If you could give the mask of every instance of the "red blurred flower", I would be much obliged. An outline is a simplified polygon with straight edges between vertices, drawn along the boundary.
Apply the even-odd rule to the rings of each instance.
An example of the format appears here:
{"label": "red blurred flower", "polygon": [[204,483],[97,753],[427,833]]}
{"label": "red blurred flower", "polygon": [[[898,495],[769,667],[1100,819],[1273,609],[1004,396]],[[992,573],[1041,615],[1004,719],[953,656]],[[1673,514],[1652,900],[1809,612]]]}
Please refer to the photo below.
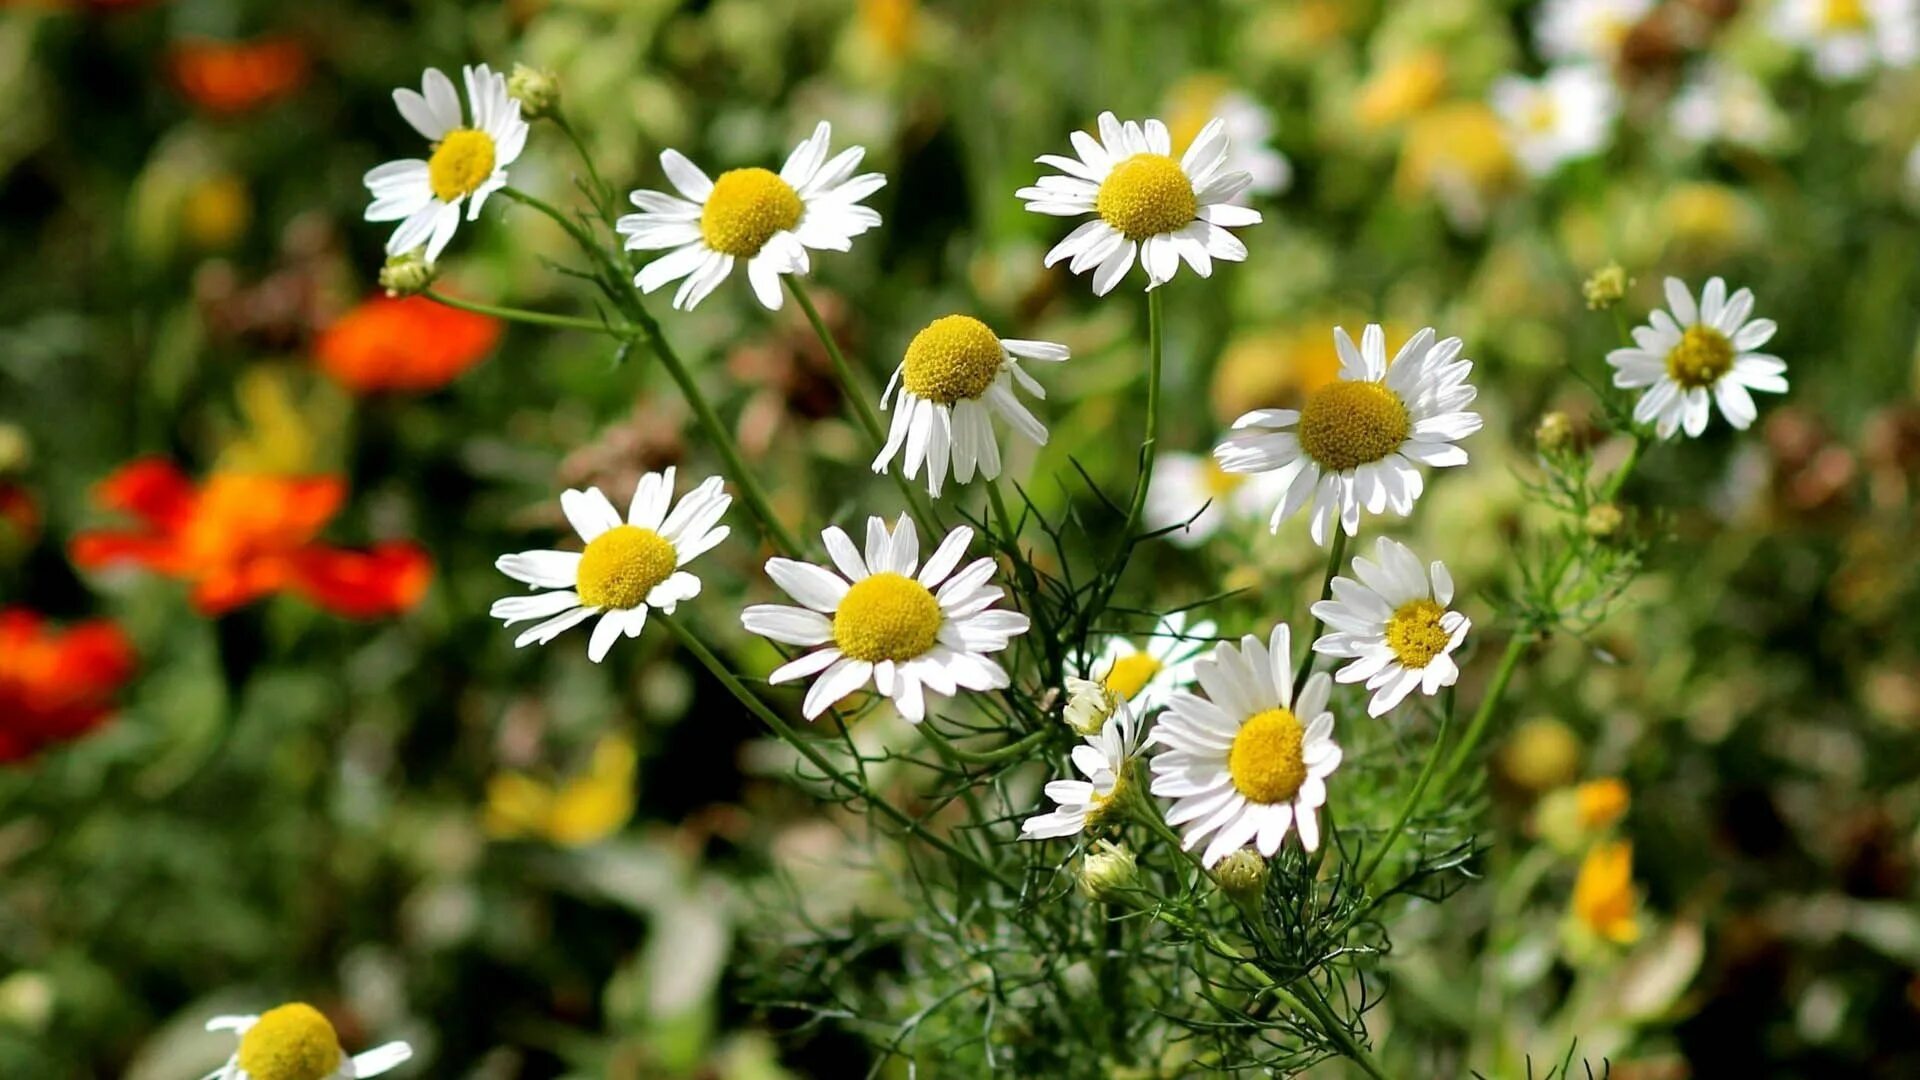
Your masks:
{"label": "red blurred flower", "polygon": [[173,79],[182,94],[199,107],[215,114],[234,115],[255,109],[291,94],[305,83],[310,65],[307,50],[298,40],[283,35],[244,41],[193,39],[177,43],[169,49],[167,63]]}
{"label": "red blurred flower", "polygon": [[38,540],[41,518],[38,503],[30,491],[19,485],[0,479],[0,545],[17,544],[21,547],[30,547]]}
{"label": "red blurred flower", "polygon": [[85,569],[128,563],[192,582],[195,606],[216,615],[274,592],[293,592],[335,613],[355,617],[373,617],[405,611],[419,601],[431,576],[431,562],[416,545],[389,542],[365,551],[332,548],[314,539],[345,501],[345,481],[335,476],[292,478],[256,474],[216,473],[199,487],[168,462],[146,459],[126,465],[102,483],[96,495],[101,504],[138,518],[147,528],[134,532],[96,531],[77,536],[70,547],[74,562]]}
{"label": "red blurred flower", "polygon": [[61,630],[48,629],[39,615],[23,608],[0,609],[0,763],[24,760],[46,745],[73,740],[96,728],[111,714],[113,693],[130,678],[134,667],[133,649],[121,631],[108,620],[93,620]]}
{"label": "red blurred flower", "polygon": [[389,298],[379,295],[360,304],[321,332],[314,346],[318,363],[330,376],[357,393],[433,390],[446,385],[488,354],[500,339],[501,323],[493,318],[449,307],[422,297]]}

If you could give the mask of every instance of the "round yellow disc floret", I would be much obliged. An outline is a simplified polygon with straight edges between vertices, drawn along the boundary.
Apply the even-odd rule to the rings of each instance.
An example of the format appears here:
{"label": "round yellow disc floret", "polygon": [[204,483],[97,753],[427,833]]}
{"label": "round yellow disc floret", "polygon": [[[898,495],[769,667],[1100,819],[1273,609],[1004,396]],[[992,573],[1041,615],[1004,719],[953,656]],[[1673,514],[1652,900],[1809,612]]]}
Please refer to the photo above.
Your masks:
{"label": "round yellow disc floret", "polygon": [[963,315],[949,315],[933,321],[915,336],[906,350],[901,378],[907,392],[919,398],[949,405],[959,400],[980,398],[991,386],[1002,368],[1006,355],[999,339],[982,321]]}
{"label": "round yellow disc floret", "polygon": [[1403,401],[1383,383],[1339,379],[1319,389],[1306,402],[1298,423],[1298,434],[1303,451],[1326,470],[1340,472],[1383,459],[1398,449],[1411,432],[1411,418]]}
{"label": "round yellow disc floret", "polygon": [[1669,351],[1666,360],[1667,373],[1678,384],[1688,389],[1713,386],[1732,366],[1735,353],[1731,341],[1719,331],[1709,326],[1696,324],[1686,329],[1679,343]]}
{"label": "round yellow disc floret", "polygon": [[622,524],[602,533],[587,545],[577,569],[577,590],[584,605],[601,608],[628,609],[640,606],[651,591],[670,577],[677,568],[677,554],[672,544],[654,530]]}
{"label": "round yellow disc floret", "polygon": [[1242,725],[1229,751],[1228,762],[1230,776],[1237,790],[1250,801],[1259,804],[1281,803],[1292,799],[1306,779],[1307,773],[1303,755],[1304,728],[1292,712],[1284,708],[1274,708],[1255,714]]}
{"label": "round yellow disc floret", "polygon": [[932,592],[914,579],[892,572],[874,574],[854,584],[842,599],[833,618],[834,643],[847,655],[866,662],[905,661],[922,655],[934,646],[944,617]]}
{"label": "round yellow disc floret", "polygon": [[1199,207],[1191,181],[1174,158],[1163,154],[1144,153],[1131,156],[1115,165],[1100,186],[1096,200],[1096,211],[1103,220],[1130,240],[1139,241],[1151,236],[1173,232],[1193,221]]}
{"label": "round yellow disc floret", "polygon": [[1385,631],[1386,643],[1405,668],[1422,669],[1446,649],[1452,635],[1440,625],[1445,609],[1434,601],[1422,598],[1410,601],[1400,606],[1389,619]]}
{"label": "round yellow disc floret", "polygon": [[795,228],[803,213],[804,205],[792,186],[768,169],[754,167],[727,171],[716,179],[702,211],[699,225],[708,248],[736,257],[750,258],[758,254],[767,241],[778,232]]}
{"label": "round yellow disc floret", "polygon": [[292,1003],[275,1008],[261,1015],[256,1023],[241,1036],[236,1063],[253,1080],[325,1080],[339,1068],[343,1054],[333,1027],[317,1009],[302,1003]]}
{"label": "round yellow disc floret", "polygon": [[1145,651],[1138,651],[1119,658],[1114,662],[1103,681],[1106,688],[1125,700],[1136,696],[1163,667],[1162,663]]}
{"label": "round yellow disc floret", "polygon": [[494,141],[486,132],[470,129],[457,129],[446,134],[435,148],[428,162],[429,185],[437,198],[448,203],[473,192],[493,174],[497,152]]}

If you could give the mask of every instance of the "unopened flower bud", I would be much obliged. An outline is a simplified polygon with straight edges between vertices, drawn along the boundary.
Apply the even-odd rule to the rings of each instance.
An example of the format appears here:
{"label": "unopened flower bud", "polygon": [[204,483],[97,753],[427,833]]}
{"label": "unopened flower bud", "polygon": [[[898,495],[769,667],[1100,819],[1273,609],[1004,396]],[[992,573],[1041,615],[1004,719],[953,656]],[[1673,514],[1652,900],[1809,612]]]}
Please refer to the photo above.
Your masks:
{"label": "unopened flower bud", "polygon": [[1583,283],[1582,290],[1587,306],[1590,310],[1603,310],[1619,302],[1632,282],[1624,269],[1616,262],[1611,262],[1597,270]]}
{"label": "unopened flower bud", "polygon": [[520,103],[522,116],[529,121],[553,115],[559,101],[559,84],[555,74],[522,64],[516,63],[507,80],[508,95]]}
{"label": "unopened flower bud", "polygon": [[1125,847],[1102,839],[1083,859],[1079,877],[1079,886],[1084,895],[1094,900],[1107,901],[1117,899],[1120,893],[1132,887],[1137,878],[1137,862],[1133,853]]}
{"label": "unopened flower bud", "polygon": [[1574,428],[1571,420],[1564,412],[1552,411],[1543,415],[1537,424],[1534,435],[1537,447],[1543,453],[1548,454],[1557,453],[1570,447],[1574,439]]}
{"label": "unopened flower bud", "polygon": [[1605,540],[1617,534],[1624,523],[1624,516],[1619,507],[1611,503],[1599,503],[1589,509],[1583,520],[1583,528],[1590,537]]}
{"label": "unopened flower bud", "polygon": [[1067,680],[1068,702],[1063,713],[1064,721],[1078,733],[1084,736],[1096,735],[1120,703],[1119,697],[1101,682],[1069,676]]}
{"label": "unopened flower bud", "polygon": [[1263,893],[1268,873],[1268,862],[1255,848],[1243,847],[1229,854],[1216,865],[1213,874],[1216,884],[1231,899],[1238,903],[1257,902]]}
{"label": "unopened flower bud", "polygon": [[437,268],[429,262],[417,250],[389,257],[379,273],[379,281],[389,297],[398,297],[415,295],[431,287],[438,274]]}

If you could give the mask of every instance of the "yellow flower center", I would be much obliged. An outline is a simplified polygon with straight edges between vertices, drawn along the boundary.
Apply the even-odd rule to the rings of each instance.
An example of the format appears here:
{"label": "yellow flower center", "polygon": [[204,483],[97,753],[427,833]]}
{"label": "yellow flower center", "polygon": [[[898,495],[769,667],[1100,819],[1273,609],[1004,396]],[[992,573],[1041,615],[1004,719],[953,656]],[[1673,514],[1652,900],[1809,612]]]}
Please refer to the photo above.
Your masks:
{"label": "yellow flower center", "polygon": [[1140,153],[1117,163],[1099,188],[1095,206],[1099,216],[1128,239],[1135,241],[1177,230],[1194,220],[1198,206],[1192,183],[1175,159],[1163,154]]}
{"label": "yellow flower center", "polygon": [[1104,686],[1110,691],[1124,699],[1131,699],[1140,693],[1150,680],[1163,669],[1162,663],[1145,651],[1138,651],[1119,658],[1113,664],[1103,680]]}
{"label": "yellow flower center", "polygon": [[1304,728],[1292,712],[1284,708],[1274,708],[1255,714],[1242,725],[1229,751],[1228,762],[1230,776],[1237,790],[1250,801],[1261,804],[1288,802],[1297,792],[1307,776],[1303,755]]}
{"label": "yellow flower center", "polygon": [[577,590],[584,605],[627,610],[640,606],[651,591],[677,570],[677,554],[672,544],[654,530],[628,525],[620,525],[606,531],[589,543],[583,553],[577,572]]}
{"label": "yellow flower center", "polygon": [[1339,379],[1315,391],[1307,400],[1298,423],[1298,434],[1303,450],[1326,470],[1341,472],[1382,459],[1397,450],[1411,432],[1411,418],[1403,401],[1382,383]]}
{"label": "yellow flower center", "polygon": [[1857,31],[1871,28],[1871,19],[1862,0],[1827,0],[1823,6],[1823,24],[1826,30],[1836,32]]}
{"label": "yellow flower center", "polygon": [[241,1036],[236,1063],[253,1080],[324,1080],[339,1068],[343,1054],[333,1027],[319,1011],[307,1004],[292,1003],[267,1011]]}
{"label": "yellow flower center", "polygon": [[449,132],[434,149],[428,163],[429,184],[437,199],[449,203],[476,190],[493,173],[496,156],[495,145],[491,136],[481,131],[463,128]]}
{"label": "yellow flower center", "polygon": [[934,320],[914,337],[906,350],[901,381],[907,392],[919,398],[950,405],[959,400],[980,398],[990,387],[1002,368],[1006,356],[998,338],[983,322],[965,315],[950,315]]}
{"label": "yellow flower center", "polygon": [[1090,799],[1087,814],[1087,828],[1094,828],[1123,809],[1126,804],[1122,796],[1126,792],[1128,783],[1127,769],[1123,768],[1116,776],[1115,783],[1111,791],[1103,795],[1096,790]]}
{"label": "yellow flower center", "polygon": [[1524,119],[1524,125],[1527,130],[1535,134],[1544,134],[1551,131],[1556,127],[1558,119],[1558,110],[1555,102],[1550,94],[1542,92],[1537,94],[1527,107]]}
{"label": "yellow flower center", "polygon": [[833,639],[844,654],[866,662],[905,661],[922,655],[933,647],[944,618],[932,592],[915,580],[891,571],[874,574],[853,585],[840,603],[833,619]]}
{"label": "yellow flower center", "polygon": [[1680,342],[1671,349],[1666,358],[1668,375],[1683,388],[1710,387],[1731,368],[1734,357],[1733,344],[1724,334],[1709,326],[1697,324],[1687,328]]}
{"label": "yellow flower center", "polygon": [[1385,631],[1386,642],[1400,663],[1407,668],[1420,669],[1428,665],[1434,657],[1444,651],[1450,640],[1450,634],[1440,624],[1446,608],[1429,599],[1416,599],[1401,605],[1390,618]]}
{"label": "yellow flower center", "polygon": [[756,167],[726,171],[716,181],[702,211],[700,226],[707,247],[725,254],[743,258],[754,257],[774,234],[796,227],[804,211],[803,203],[791,185],[767,169]]}

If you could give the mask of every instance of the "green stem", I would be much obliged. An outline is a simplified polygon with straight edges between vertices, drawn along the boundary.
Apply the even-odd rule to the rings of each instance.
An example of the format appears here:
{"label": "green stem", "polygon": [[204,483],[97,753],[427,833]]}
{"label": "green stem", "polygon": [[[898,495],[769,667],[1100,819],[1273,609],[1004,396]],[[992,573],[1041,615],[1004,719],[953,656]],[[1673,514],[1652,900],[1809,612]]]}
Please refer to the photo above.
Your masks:
{"label": "green stem", "polygon": [[1510,639],[1493,679],[1469,723],[1461,742],[1454,750],[1442,775],[1438,787],[1441,792],[1449,791],[1462,770],[1471,759],[1474,750],[1484,733],[1519,663],[1533,640],[1531,632],[1521,632]]}
{"label": "green stem", "polygon": [[1015,741],[989,751],[970,751],[949,742],[945,743],[953,759],[973,765],[995,765],[1024,758],[1033,750],[1045,743],[1051,733],[1046,728],[1030,733]]}
{"label": "green stem", "polygon": [[[997,480],[985,480],[991,507],[1022,585],[1030,599],[1028,609],[1038,628],[1040,639],[1051,641],[1053,632],[1047,610],[1043,604],[1038,580],[1031,563],[1019,554],[1018,531],[1000,493]],[[1049,670],[1047,676],[1050,684],[1059,673]]]}
{"label": "green stem", "polygon": [[611,223],[614,216],[612,209],[613,189],[604,183],[593,159],[577,131],[563,115],[556,111],[551,118],[571,143],[587,171],[589,182],[594,191],[595,209]]}
{"label": "green stem", "polygon": [[1156,456],[1162,376],[1163,332],[1163,291],[1148,291],[1149,375],[1144,438],[1139,459],[1139,466],[1128,511],[1119,533],[1115,549],[1109,559],[1095,603],[1089,604],[1079,625],[1083,631],[1094,614],[1104,609],[1127,566],[1135,543],[1134,530],[1141,516],[1147,497]]}
{"label": "green stem", "polygon": [[511,321],[562,329],[579,330],[604,334],[618,338],[631,338],[635,330],[629,326],[569,316],[551,314],[460,299],[429,289],[422,293],[426,298],[446,306]]}
{"label": "green stem", "polygon": [[[1348,536],[1337,520],[1333,524],[1334,536],[1319,598],[1323,602],[1332,596],[1332,581],[1339,571],[1346,552]],[[1293,682],[1293,693],[1297,698],[1316,657],[1311,644],[1319,637],[1324,625],[1319,616],[1314,616],[1308,636],[1305,640],[1306,650],[1296,669]]]}
{"label": "green stem", "polygon": [[563,228],[583,250],[598,261],[605,262],[604,253],[596,239],[578,222],[542,199],[512,187],[501,188],[503,196],[527,206],[550,218]]}
{"label": "green stem", "polygon": [[1323,1030],[1335,1043],[1345,1055],[1355,1062],[1373,1080],[1386,1080],[1386,1076],[1373,1061],[1370,1052],[1355,1039],[1347,1025],[1340,1020],[1313,984],[1310,977],[1302,977],[1289,988],[1318,1020]]}
{"label": "green stem", "polygon": [[1383,864],[1421,802],[1440,758],[1448,726],[1453,714],[1454,694],[1450,687],[1445,707],[1426,759],[1412,789],[1406,798],[1390,830],[1359,869],[1357,879],[1363,886],[1370,882],[1373,876]]}

